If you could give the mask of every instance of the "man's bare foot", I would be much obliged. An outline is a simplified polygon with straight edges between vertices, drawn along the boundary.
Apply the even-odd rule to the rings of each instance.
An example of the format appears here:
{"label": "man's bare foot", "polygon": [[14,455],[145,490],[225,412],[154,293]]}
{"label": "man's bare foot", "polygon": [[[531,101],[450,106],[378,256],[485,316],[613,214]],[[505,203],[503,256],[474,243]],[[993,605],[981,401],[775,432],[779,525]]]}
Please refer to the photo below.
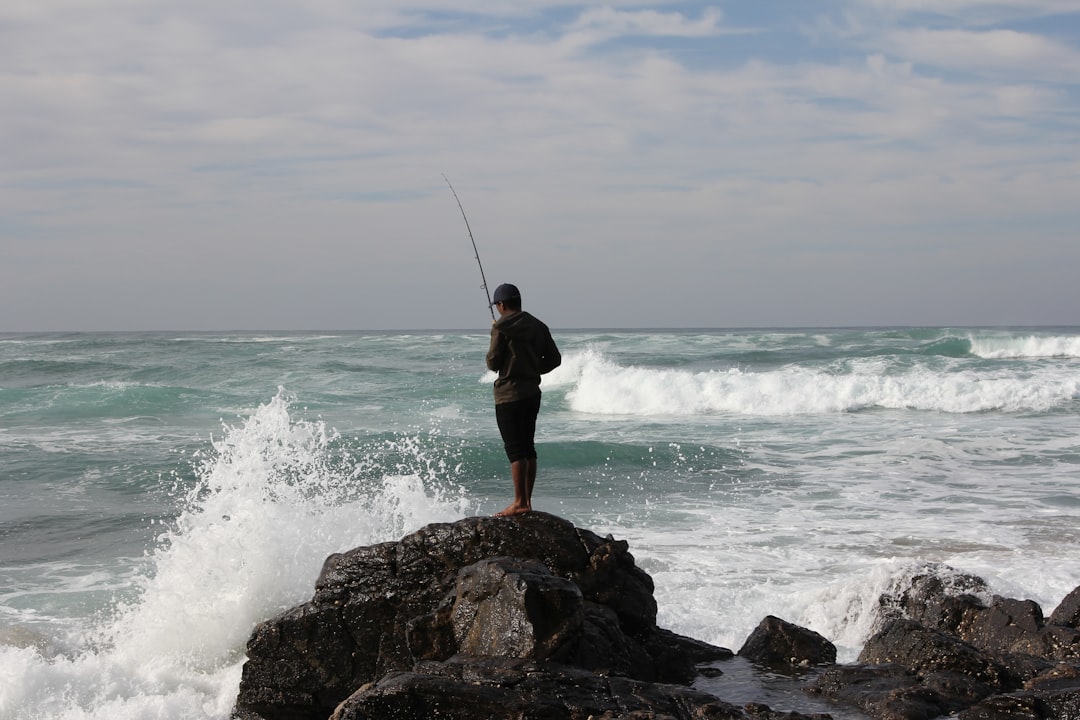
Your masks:
{"label": "man's bare foot", "polygon": [[495,517],[505,517],[523,514],[531,512],[531,506],[512,504],[502,511],[495,513]]}

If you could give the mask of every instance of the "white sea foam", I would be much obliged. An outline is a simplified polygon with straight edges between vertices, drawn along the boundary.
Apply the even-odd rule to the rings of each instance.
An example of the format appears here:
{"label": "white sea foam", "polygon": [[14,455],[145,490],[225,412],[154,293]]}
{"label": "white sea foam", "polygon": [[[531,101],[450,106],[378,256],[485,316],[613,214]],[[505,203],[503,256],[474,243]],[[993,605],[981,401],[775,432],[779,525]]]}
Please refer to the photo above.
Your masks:
{"label": "white sea foam", "polygon": [[1026,358],[1080,358],[1080,336],[1045,336],[1039,335],[1017,336],[977,336],[973,335],[968,337],[971,343],[971,353],[976,356],[991,359]]}
{"label": "white sea foam", "polygon": [[699,372],[618,365],[594,348],[570,355],[544,386],[568,387],[567,398],[572,410],[594,414],[651,416],[720,413],[769,416],[846,412],[874,408],[970,413],[997,410],[1012,412],[1048,409],[1080,396],[1080,380],[1073,373],[1049,367],[1022,377],[1014,373],[981,373],[971,370],[948,372],[918,367],[911,369],[894,369],[883,359],[869,359],[840,370],[792,366],[757,372],[736,368]]}
{"label": "white sea foam", "polygon": [[282,335],[255,336],[249,335],[227,336],[222,337],[216,336],[195,335],[170,338],[172,342],[210,343],[235,344],[294,343],[299,342],[315,342],[330,339],[337,339],[340,335],[303,335],[286,334]]}
{"label": "white sea foam", "polygon": [[[322,424],[291,419],[288,397],[283,391],[239,425],[226,428],[201,467],[198,486],[191,490],[185,509],[149,559],[153,570],[130,599],[118,605],[109,617],[45,642],[0,645],[0,715],[4,720],[178,718],[226,718],[236,697],[246,640],[256,623],[309,597],[326,555],[358,545],[394,538],[430,522],[457,519],[469,509],[456,489],[439,487],[427,471],[432,460],[415,457],[416,472],[382,476],[373,482],[360,477],[364,459],[335,459],[332,449],[336,436]],[[411,451],[407,442],[395,450]]]}
{"label": "white sea foam", "polygon": [[683,530],[658,533],[617,522],[592,528],[628,539],[639,564],[655,579],[659,626],[737,650],[765,616],[774,615],[820,633],[836,645],[840,662],[854,662],[865,641],[878,627],[881,595],[894,589],[930,563],[938,574],[969,573],[986,578],[993,593],[1037,600],[1048,613],[1078,583],[1077,563],[1033,551],[1016,550],[1028,544],[1023,538],[998,537],[996,542],[978,536],[1008,524],[969,517],[954,541],[945,537],[958,526],[947,516],[916,517],[906,508],[896,514],[865,512],[866,518],[839,523],[801,501],[787,506],[773,498],[754,507],[700,507],[701,523],[685,522]]}

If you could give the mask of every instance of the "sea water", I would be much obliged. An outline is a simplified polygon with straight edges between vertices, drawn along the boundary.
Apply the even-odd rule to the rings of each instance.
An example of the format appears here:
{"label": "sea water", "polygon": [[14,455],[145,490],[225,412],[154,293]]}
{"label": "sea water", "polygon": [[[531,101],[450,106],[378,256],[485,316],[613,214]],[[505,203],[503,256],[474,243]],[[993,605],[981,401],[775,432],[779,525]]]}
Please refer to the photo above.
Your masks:
{"label": "sea water", "polygon": [[[483,331],[394,333],[0,334],[0,719],[227,719],[237,692],[246,641],[255,624],[308,599],[325,556],[355,546],[396,539],[423,526],[502,509],[512,493],[492,410],[491,375],[482,365],[488,336]],[[915,572],[978,573],[996,594],[1036,600],[1048,613],[1080,580],[1080,328],[880,328],[868,329],[555,332],[564,364],[546,378],[538,434],[540,460],[534,507],[628,541],[638,563],[655,579],[660,626],[736,650],[763,617],[771,614],[815,630],[837,644],[840,661],[853,661],[875,625],[879,596]],[[793,689],[748,681],[742,665],[730,664],[724,678],[702,686],[736,702],[760,699],[782,710],[806,707]]]}

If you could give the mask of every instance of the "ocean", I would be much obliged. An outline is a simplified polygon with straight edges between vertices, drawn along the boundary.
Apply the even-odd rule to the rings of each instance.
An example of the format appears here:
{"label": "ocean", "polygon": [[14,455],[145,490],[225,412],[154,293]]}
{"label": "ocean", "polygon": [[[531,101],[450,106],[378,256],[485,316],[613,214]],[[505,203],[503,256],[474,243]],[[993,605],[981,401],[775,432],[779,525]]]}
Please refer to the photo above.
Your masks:
{"label": "ocean", "polygon": [[[396,539],[427,524],[496,512],[513,496],[492,409],[486,328],[475,332],[0,334],[0,719],[226,719],[236,696],[246,641],[255,624],[309,598],[324,557],[355,546]],[[559,331],[564,364],[546,378],[538,432],[539,469],[533,507],[628,541],[638,564],[655,579],[660,626],[736,650],[767,614],[811,628],[836,643],[842,662],[853,662],[875,625],[878,595],[917,572],[972,573],[986,578],[993,593],[1037,601],[1048,614],[1080,579],[1080,328],[915,328]],[[701,686],[734,703],[762,699],[780,711],[801,708],[801,693],[750,681],[735,663],[728,674]]]}

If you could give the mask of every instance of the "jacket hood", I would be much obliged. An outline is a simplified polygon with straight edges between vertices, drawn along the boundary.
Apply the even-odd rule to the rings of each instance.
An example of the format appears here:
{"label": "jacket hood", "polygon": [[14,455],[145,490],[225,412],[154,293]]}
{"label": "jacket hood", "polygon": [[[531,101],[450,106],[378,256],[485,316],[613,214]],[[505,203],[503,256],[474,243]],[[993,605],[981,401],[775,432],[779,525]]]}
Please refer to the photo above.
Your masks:
{"label": "jacket hood", "polygon": [[538,322],[535,318],[524,311],[519,311],[509,315],[498,319],[495,326],[500,332],[510,337],[521,337],[532,333],[537,326]]}

